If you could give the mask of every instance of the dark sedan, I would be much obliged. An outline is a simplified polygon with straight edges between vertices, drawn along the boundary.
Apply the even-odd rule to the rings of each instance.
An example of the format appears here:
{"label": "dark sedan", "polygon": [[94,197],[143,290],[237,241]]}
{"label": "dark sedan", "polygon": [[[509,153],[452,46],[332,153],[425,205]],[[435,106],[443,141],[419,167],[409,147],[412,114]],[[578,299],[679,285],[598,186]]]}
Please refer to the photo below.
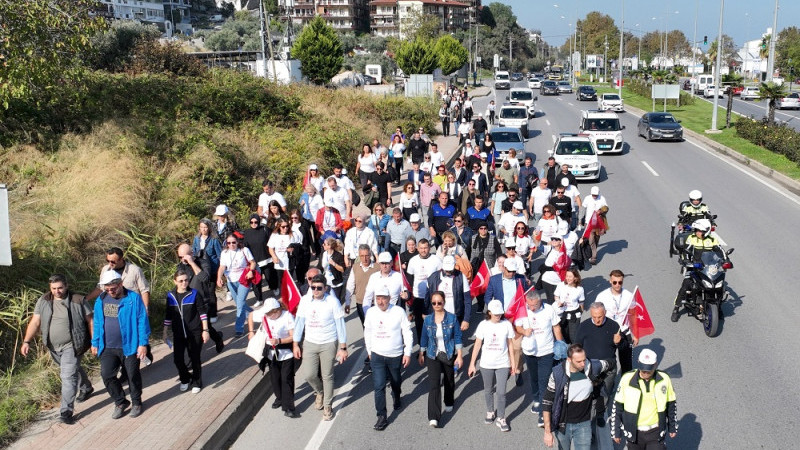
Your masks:
{"label": "dark sedan", "polygon": [[512,73],[511,76],[511,81],[522,81],[524,77],[522,73]]}
{"label": "dark sedan", "polygon": [[595,90],[592,86],[580,86],[577,91],[577,100],[581,101],[588,100],[592,100],[597,101],[597,94]]}
{"label": "dark sedan", "polygon": [[559,95],[559,91],[558,86],[556,81],[547,80],[542,82],[540,92],[543,95]]}
{"label": "dark sedan", "polygon": [[683,140],[683,129],[679,122],[671,113],[657,112],[651,112],[643,114],[638,123],[638,135],[645,137],[648,141],[659,140],[674,140],[679,141]]}

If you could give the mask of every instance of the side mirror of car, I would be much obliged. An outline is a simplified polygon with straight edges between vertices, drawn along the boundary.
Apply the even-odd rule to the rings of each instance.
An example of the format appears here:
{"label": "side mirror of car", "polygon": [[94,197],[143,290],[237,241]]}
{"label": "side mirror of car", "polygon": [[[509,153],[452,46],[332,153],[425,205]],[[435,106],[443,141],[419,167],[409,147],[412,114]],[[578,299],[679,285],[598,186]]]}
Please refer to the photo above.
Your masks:
{"label": "side mirror of car", "polygon": [[530,140],[526,138],[526,139],[523,140],[524,143],[526,143]]}
{"label": "side mirror of car", "polygon": [[626,128],[625,125],[622,125],[621,128],[622,129],[624,130]]}
{"label": "side mirror of car", "polygon": [[538,96],[535,96],[534,99],[534,101],[538,101]]}
{"label": "side mirror of car", "polygon": [[678,124],[679,123],[683,122],[681,120],[677,120]]}
{"label": "side mirror of car", "polygon": [[508,100],[509,100],[509,96],[506,96],[505,99]]}

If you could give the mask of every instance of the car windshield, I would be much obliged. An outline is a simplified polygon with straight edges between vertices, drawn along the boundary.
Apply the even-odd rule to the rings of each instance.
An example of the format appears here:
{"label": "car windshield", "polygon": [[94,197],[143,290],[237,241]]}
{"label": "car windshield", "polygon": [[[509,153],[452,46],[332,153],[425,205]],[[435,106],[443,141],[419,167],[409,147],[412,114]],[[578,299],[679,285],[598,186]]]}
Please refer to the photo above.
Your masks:
{"label": "car windshield", "polygon": [[567,81],[560,81],[558,84],[562,86],[568,86],[571,84]]}
{"label": "car windshield", "polygon": [[543,84],[545,86],[556,86],[556,85],[555,81],[544,81]]}
{"label": "car windshield", "polygon": [[532,92],[526,91],[512,91],[510,97],[511,101],[523,101],[532,100],[533,96]]}
{"label": "car windshield", "polygon": [[492,141],[497,142],[521,142],[522,140],[519,133],[510,131],[499,131],[495,132],[491,132]]}
{"label": "car windshield", "polygon": [[662,115],[654,115],[650,116],[650,122],[653,123],[675,123],[677,122],[674,117],[675,116],[670,115],[666,115],[660,114]]}
{"label": "car windshield", "polygon": [[506,74],[497,74],[496,77],[497,80],[508,80],[509,78],[510,77]]}
{"label": "car windshield", "polygon": [[527,119],[527,111],[523,108],[503,108],[500,112],[500,118],[513,119]]}
{"label": "car windshield", "polygon": [[582,92],[591,93],[595,92],[593,87],[582,87],[580,88]]}
{"label": "car windshield", "polygon": [[616,94],[607,94],[602,98],[605,100],[620,100],[620,97]]}
{"label": "car windshield", "polygon": [[592,147],[590,142],[584,141],[569,141],[565,142],[561,141],[555,153],[557,155],[594,155],[595,153]]}
{"label": "car windshield", "polygon": [[603,118],[605,119],[587,119],[585,127],[586,130],[595,131],[619,131],[620,127],[619,120],[615,118],[613,119]]}

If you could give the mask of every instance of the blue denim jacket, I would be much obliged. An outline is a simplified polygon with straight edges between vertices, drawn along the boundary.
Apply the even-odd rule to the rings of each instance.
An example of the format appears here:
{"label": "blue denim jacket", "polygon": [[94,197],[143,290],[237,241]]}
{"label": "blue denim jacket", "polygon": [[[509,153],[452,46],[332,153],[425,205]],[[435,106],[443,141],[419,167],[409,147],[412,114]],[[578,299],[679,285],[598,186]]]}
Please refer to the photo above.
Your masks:
{"label": "blue denim jacket", "polygon": [[[455,315],[446,311],[442,324],[443,334],[443,338],[445,345],[445,351],[449,359],[455,354],[455,350],[462,349],[462,335],[459,324]],[[425,317],[424,324],[420,340],[420,348],[425,350],[427,357],[435,360],[437,352],[436,327],[434,313]]]}

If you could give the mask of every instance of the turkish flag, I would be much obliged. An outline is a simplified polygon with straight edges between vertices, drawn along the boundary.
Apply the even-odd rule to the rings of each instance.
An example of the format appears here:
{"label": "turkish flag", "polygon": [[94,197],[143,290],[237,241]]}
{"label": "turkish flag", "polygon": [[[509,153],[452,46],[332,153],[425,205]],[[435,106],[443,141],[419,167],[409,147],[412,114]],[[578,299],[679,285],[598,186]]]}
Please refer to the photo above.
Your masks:
{"label": "turkish flag", "polygon": [[411,305],[413,302],[413,298],[412,296],[413,292],[412,287],[407,278],[404,271],[402,270],[402,266],[400,258],[399,253],[395,255],[394,264],[394,270],[400,273],[402,278],[403,284],[409,295],[409,298],[406,304]]}
{"label": "turkish flag", "polygon": [[301,295],[299,290],[293,278],[289,274],[289,270],[283,272],[283,276],[281,282],[281,300],[290,312],[295,316],[300,301]]}
{"label": "turkish flag", "polygon": [[628,320],[630,329],[634,337],[640,339],[643,337],[654,333],[655,329],[652,321],[647,310],[639,288],[636,286],[634,293],[634,301],[631,308],[629,310],[627,320]]}
{"label": "turkish flag", "polygon": [[523,318],[527,316],[525,294],[527,292],[523,289],[521,281],[517,279],[517,288],[516,293],[512,302],[507,309],[505,313],[506,318],[511,321],[512,325],[517,319]]}
{"label": "turkish flag", "polygon": [[586,239],[590,236],[593,231],[597,229],[601,230],[605,230],[606,228],[605,224],[600,215],[599,211],[595,211],[592,215],[589,221],[588,221],[582,237]]}
{"label": "turkish flag", "polygon": [[310,170],[307,169],[305,172],[302,187],[304,188],[306,187],[309,181],[310,175]]}
{"label": "turkish flag", "polygon": [[557,272],[562,282],[565,280],[566,273],[569,269],[572,263],[571,258],[567,255],[566,250],[566,245],[562,243],[560,249],[560,253],[556,261],[553,265],[553,269]]}
{"label": "turkish flag", "polygon": [[486,261],[484,260],[480,268],[474,277],[471,283],[470,288],[470,292],[471,296],[476,297],[485,293],[488,287],[490,276],[488,267]]}

